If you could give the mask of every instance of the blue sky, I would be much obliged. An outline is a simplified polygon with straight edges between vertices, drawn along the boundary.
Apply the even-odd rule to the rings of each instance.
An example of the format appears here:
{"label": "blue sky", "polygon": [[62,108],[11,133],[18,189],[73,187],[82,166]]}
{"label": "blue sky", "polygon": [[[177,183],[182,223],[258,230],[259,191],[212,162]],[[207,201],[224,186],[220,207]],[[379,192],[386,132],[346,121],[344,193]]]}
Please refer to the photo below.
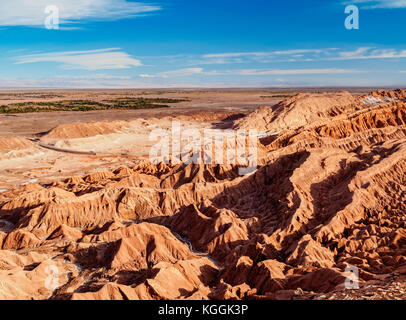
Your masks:
{"label": "blue sky", "polygon": [[[0,0],[0,87],[169,87],[298,86],[391,86],[404,87],[406,83],[406,0],[328,0],[283,0],[172,0],[148,2],[124,0]],[[356,5],[359,9],[359,30],[347,30],[343,24],[348,15],[344,12],[347,5]],[[59,30],[46,29],[44,23],[49,14],[43,12],[48,5],[56,5],[59,10]]]}

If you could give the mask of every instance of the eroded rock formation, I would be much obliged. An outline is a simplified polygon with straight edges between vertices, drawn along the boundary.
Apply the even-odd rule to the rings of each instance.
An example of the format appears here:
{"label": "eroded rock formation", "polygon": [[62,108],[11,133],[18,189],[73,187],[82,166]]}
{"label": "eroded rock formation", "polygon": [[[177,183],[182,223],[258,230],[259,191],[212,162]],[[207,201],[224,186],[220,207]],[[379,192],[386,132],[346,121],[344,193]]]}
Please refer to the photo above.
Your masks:
{"label": "eroded rock formation", "polygon": [[[404,268],[406,261],[406,91],[379,91],[359,98],[343,91],[335,94],[300,94],[272,108],[262,108],[244,118],[235,121],[235,128],[248,128],[252,126],[273,133],[261,139],[265,153],[260,157],[257,172],[247,176],[239,176],[236,167],[217,165],[156,165],[143,161],[111,170],[73,177],[46,185],[33,184],[3,193],[0,205],[0,298],[37,299],[261,299],[288,298],[298,287],[305,292],[326,293],[342,286],[346,278],[345,270],[348,265],[359,267],[361,283]],[[57,277],[56,285],[48,284]]]}

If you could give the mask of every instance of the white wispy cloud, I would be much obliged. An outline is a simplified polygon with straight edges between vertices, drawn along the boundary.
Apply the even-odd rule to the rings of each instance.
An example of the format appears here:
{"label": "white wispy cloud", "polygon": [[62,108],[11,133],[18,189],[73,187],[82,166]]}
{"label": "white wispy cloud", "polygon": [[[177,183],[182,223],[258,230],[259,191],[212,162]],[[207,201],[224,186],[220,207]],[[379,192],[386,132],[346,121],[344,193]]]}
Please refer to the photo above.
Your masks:
{"label": "white wispy cloud", "polygon": [[299,49],[285,50],[271,52],[274,54],[277,55],[294,55],[310,53],[322,53],[327,51],[336,50],[336,48],[327,48],[325,49]]}
{"label": "white wispy cloud", "polygon": [[259,56],[267,56],[273,54],[270,52],[236,52],[232,53],[222,53],[210,54],[206,54],[201,57],[210,59],[215,58],[213,59],[221,58],[231,58],[240,57]]}
{"label": "white wispy cloud", "polygon": [[202,68],[189,68],[185,69],[181,69],[153,74],[141,74],[140,77],[145,78],[172,78],[190,76],[195,75],[218,76],[227,76],[231,75],[246,76],[259,76],[282,75],[305,75],[328,74],[342,74],[357,73],[362,71],[351,69],[328,68],[316,69],[247,69],[225,70],[220,71],[214,70],[206,71]]}
{"label": "white wispy cloud", "polygon": [[57,75],[53,77],[53,79],[66,80],[129,80],[132,78],[129,76],[125,76],[113,75],[102,73],[98,74],[82,75],[71,76],[73,75],[68,76],[64,75]]}
{"label": "white wispy cloud", "polygon": [[361,47],[351,50],[346,50],[335,48],[311,49],[296,49],[262,52],[236,52],[208,54],[202,55],[200,60],[191,58],[191,64],[194,65],[227,64],[254,62],[259,63],[282,62],[303,62],[329,60],[346,60],[379,59],[389,59],[406,58],[406,50],[402,49],[365,47]]}
{"label": "white wispy cloud", "polygon": [[195,59],[193,64],[224,64],[243,63],[249,61],[259,62],[260,63],[298,61],[312,61],[323,55],[328,55],[338,49],[334,48],[323,48],[321,49],[294,49],[286,50],[264,51],[242,52],[231,52],[219,53],[205,54],[200,57],[200,59]]}
{"label": "white wispy cloud", "polygon": [[351,1],[345,1],[344,3],[345,5],[358,4],[362,4],[361,7],[363,9],[391,9],[406,8],[406,0],[353,0]]}
{"label": "white wispy cloud", "polygon": [[352,60],[373,59],[387,59],[406,58],[406,50],[386,49],[379,49],[371,47],[362,47],[352,51],[343,51],[338,53],[338,56],[331,58],[331,60]]}
{"label": "white wispy cloud", "polygon": [[362,71],[351,69],[326,68],[325,68],[320,69],[250,69],[236,70],[222,71],[218,72],[216,71],[212,72],[208,72],[207,74],[218,75],[230,75],[251,76],[257,76],[280,75],[305,75],[328,74],[342,74],[357,73]]}
{"label": "white wispy cloud", "polygon": [[11,1],[2,0],[0,3],[0,26],[40,26],[44,25],[45,18],[50,14],[45,14],[45,8],[49,5],[54,5],[59,8],[60,24],[80,23],[97,20],[115,20],[144,15],[148,13],[160,10],[160,6],[154,6],[139,2],[130,2],[126,0],[34,0],[9,0]]}
{"label": "white wispy cloud", "polygon": [[21,64],[45,62],[50,62],[61,63],[63,68],[68,69],[100,70],[105,69],[123,69],[140,66],[142,65],[141,61],[132,57],[118,48],[106,48],[108,49],[103,49],[83,51],[71,51],[59,52],[43,53],[20,56],[15,58],[16,60],[15,64]]}
{"label": "white wispy cloud", "polygon": [[180,69],[176,70],[161,72],[154,74],[140,74],[141,79],[142,78],[163,78],[178,77],[182,77],[194,75],[199,74],[203,74],[203,68],[183,68],[185,69]]}
{"label": "white wispy cloud", "polygon": [[333,48],[328,48],[324,49],[297,49],[287,50],[273,51],[265,52],[267,51],[259,52],[235,52],[210,54],[206,54],[201,57],[205,58],[224,58],[247,57],[259,57],[279,55],[294,55],[308,53],[320,53],[325,51],[336,50]]}

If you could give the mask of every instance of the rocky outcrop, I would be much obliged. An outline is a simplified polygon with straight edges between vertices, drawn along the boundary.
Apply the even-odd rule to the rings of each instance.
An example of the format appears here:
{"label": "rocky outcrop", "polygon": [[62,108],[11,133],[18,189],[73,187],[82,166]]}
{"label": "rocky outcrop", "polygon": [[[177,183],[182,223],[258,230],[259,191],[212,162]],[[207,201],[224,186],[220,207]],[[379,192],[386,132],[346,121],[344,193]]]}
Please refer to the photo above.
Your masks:
{"label": "rocky outcrop", "polygon": [[[301,94],[285,101],[274,108],[262,109],[234,122],[237,128],[259,127],[272,133],[261,139],[263,145],[258,168],[254,174],[238,176],[238,167],[222,165],[153,164],[147,161],[139,161],[131,165],[68,178],[45,185],[33,184],[4,193],[0,205],[0,285],[4,285],[3,298],[44,299],[289,299],[300,294],[328,294],[345,284],[347,266],[357,266],[361,285],[401,269],[406,263],[406,134],[406,112],[405,91],[376,91],[360,98],[345,92],[322,94]],[[56,286],[44,285],[55,278],[59,279]]]}

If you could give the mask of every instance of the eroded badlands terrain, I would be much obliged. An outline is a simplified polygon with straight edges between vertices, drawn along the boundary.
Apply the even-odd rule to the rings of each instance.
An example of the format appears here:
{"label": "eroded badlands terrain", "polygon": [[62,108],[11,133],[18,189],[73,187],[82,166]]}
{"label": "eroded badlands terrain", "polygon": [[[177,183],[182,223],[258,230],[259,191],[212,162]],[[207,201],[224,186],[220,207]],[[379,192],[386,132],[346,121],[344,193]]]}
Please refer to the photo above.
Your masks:
{"label": "eroded badlands terrain", "polygon": [[[320,93],[301,93],[272,106],[263,106],[245,116],[224,112],[166,117],[158,119],[145,117],[127,121],[62,124],[36,137],[0,137],[1,194],[0,199],[0,299],[255,299],[404,298],[402,276],[406,271],[406,90],[378,91],[364,95],[355,95],[348,92]],[[147,134],[154,128],[170,128],[174,118],[186,127],[221,129],[257,129],[261,134],[258,140],[258,169],[250,175],[240,176],[236,165],[153,164],[147,159],[152,143]],[[349,290],[344,287],[348,265],[359,269],[359,290]]]}

